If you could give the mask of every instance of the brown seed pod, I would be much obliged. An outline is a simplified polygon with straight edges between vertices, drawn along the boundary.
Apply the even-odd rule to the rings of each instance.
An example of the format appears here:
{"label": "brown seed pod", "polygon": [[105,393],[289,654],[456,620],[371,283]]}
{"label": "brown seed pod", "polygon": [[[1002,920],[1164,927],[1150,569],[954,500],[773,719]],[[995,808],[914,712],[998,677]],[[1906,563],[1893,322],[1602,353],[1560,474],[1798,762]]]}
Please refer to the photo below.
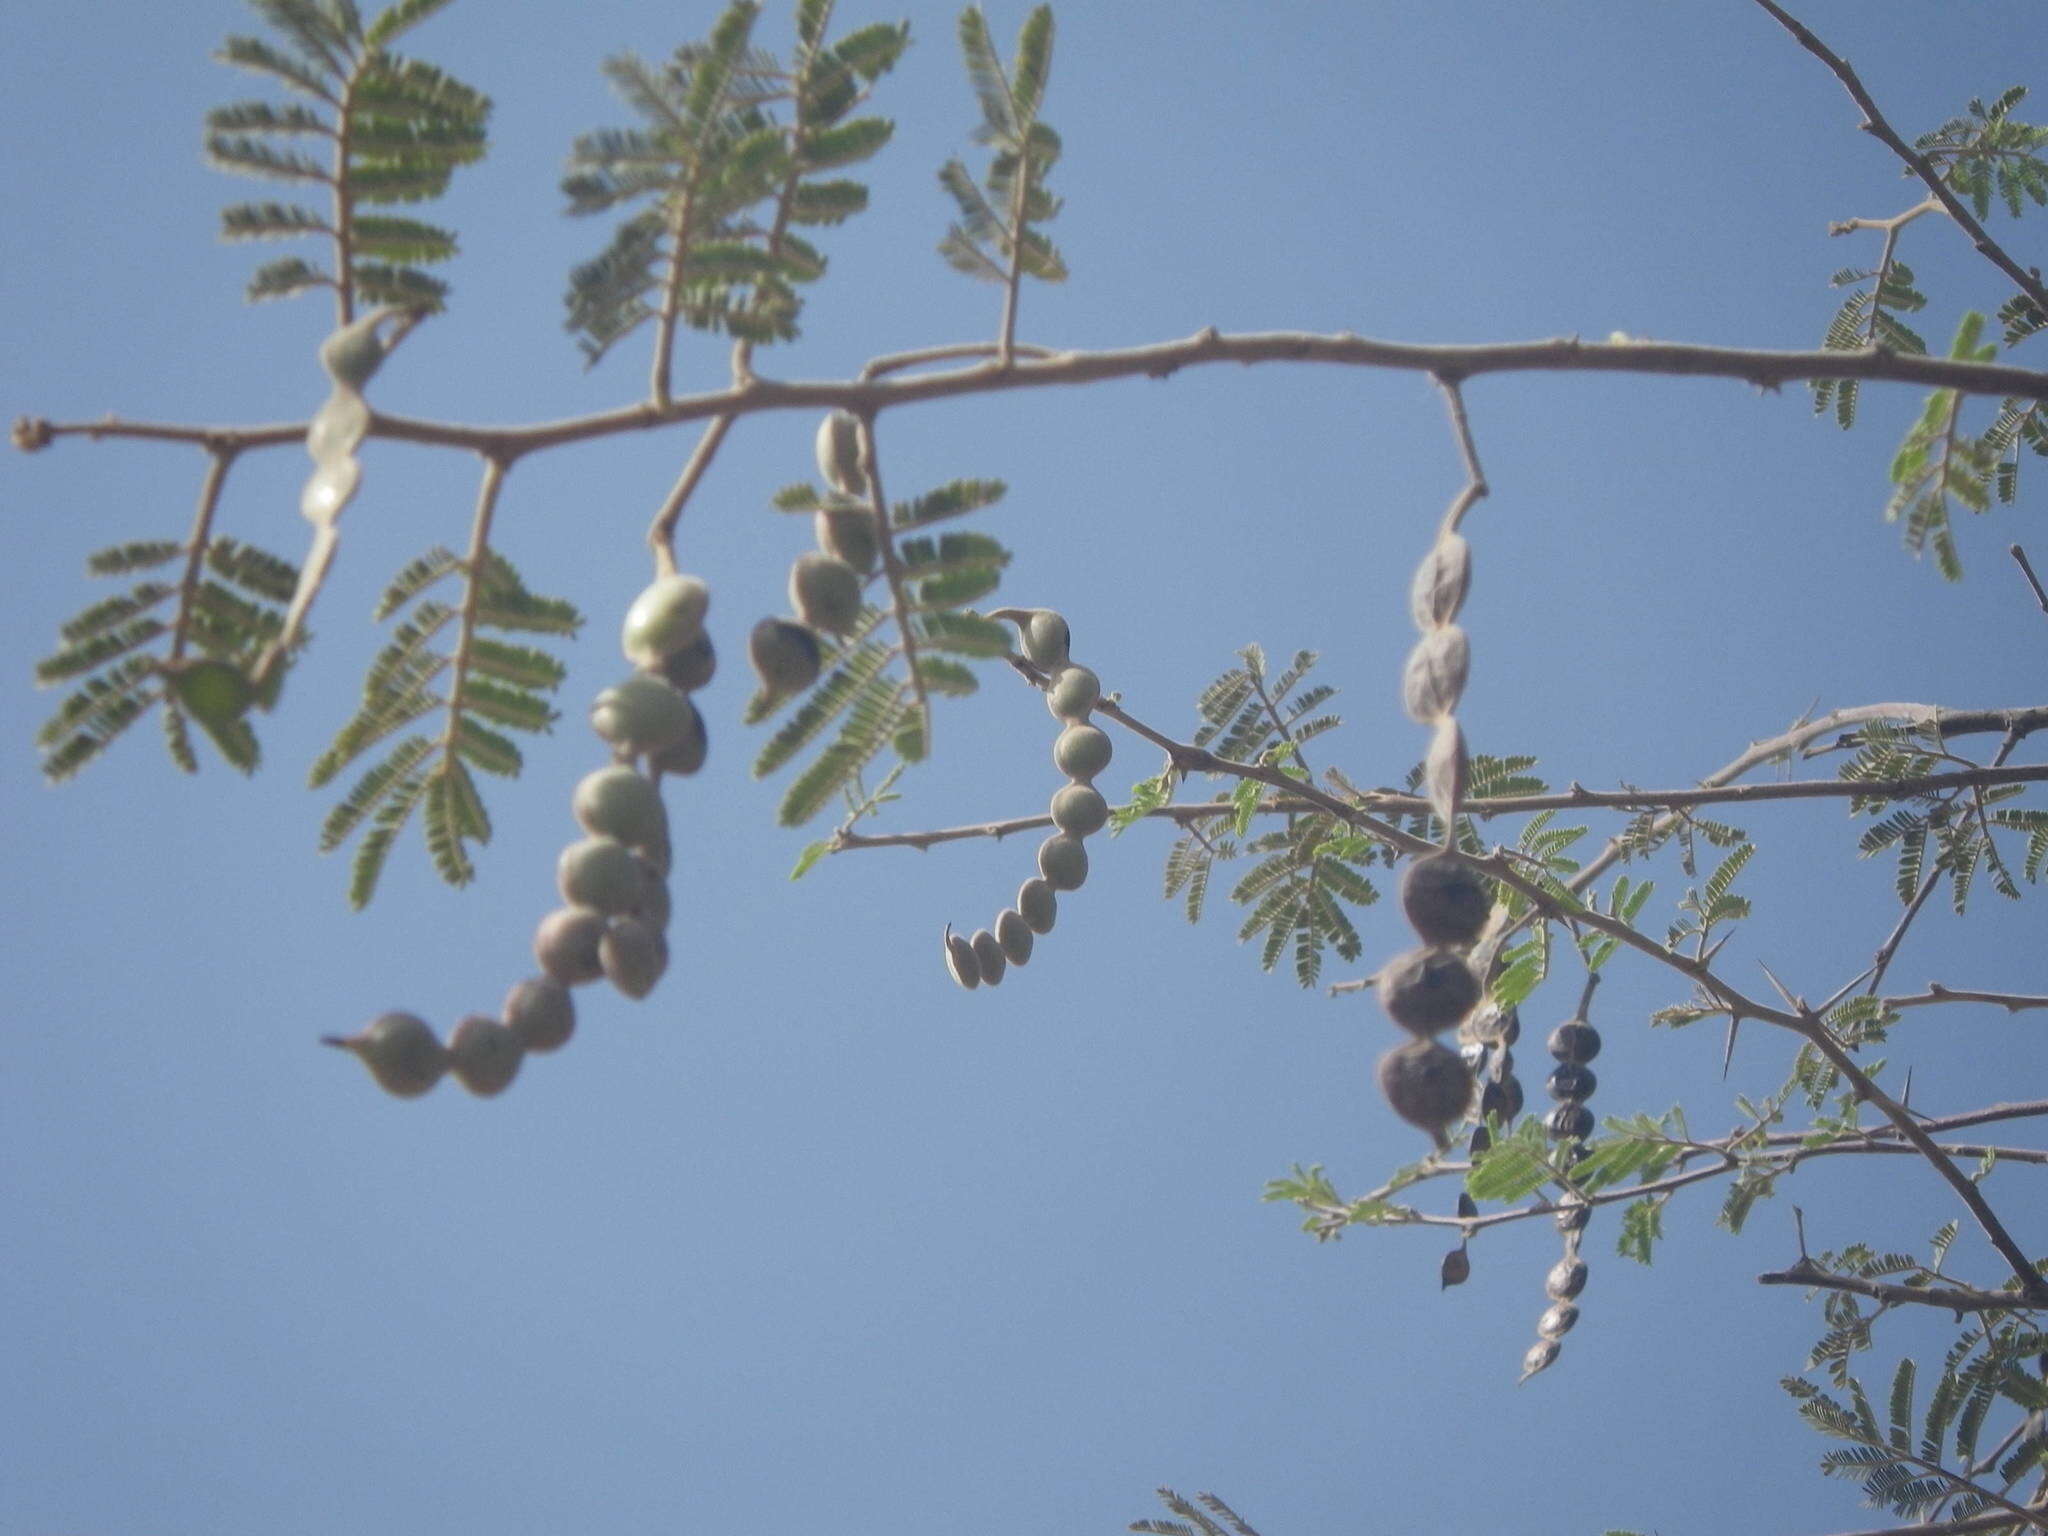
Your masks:
{"label": "brown seed pod", "polygon": [[1432,1034],[1458,1024],[1480,1000],[1483,989],[1474,972],[1456,952],[1448,949],[1427,947],[1405,952],[1383,965],[1375,977],[1375,989],[1382,1007],[1395,1022],[1419,1034]]}
{"label": "brown seed pod", "polygon": [[665,970],[668,962],[667,946],[658,931],[638,918],[627,916],[613,916],[608,923],[599,950],[603,973],[623,995],[635,1000],[643,999],[651,992]]}
{"label": "brown seed pod", "polygon": [[1469,786],[1469,764],[1462,727],[1454,717],[1437,721],[1424,762],[1424,789],[1439,820],[1448,826],[1465,799]]}
{"label": "brown seed pod", "polygon": [[848,495],[863,496],[867,494],[867,480],[860,464],[860,423],[853,414],[844,410],[833,410],[821,421],[815,441],[816,460],[821,474],[832,488]]}
{"label": "brown seed pod", "polygon": [[1467,864],[1448,854],[1439,853],[1414,860],[1404,873],[1399,888],[1404,913],[1421,938],[1428,944],[1464,946],[1476,940],[1485,926],[1493,905],[1488,881]]}
{"label": "brown seed pod", "polygon": [[709,633],[705,631],[689,644],[671,653],[660,666],[660,675],[675,688],[687,692],[703,688],[712,680],[716,670],[715,646]]}
{"label": "brown seed pod", "polygon": [[1035,935],[1043,935],[1051,932],[1055,925],[1057,913],[1055,888],[1041,876],[1025,880],[1018,893],[1015,906],[1024,922]]}
{"label": "brown seed pod", "polygon": [[1469,671],[1469,643],[1465,632],[1454,624],[1428,631],[1411,651],[1403,672],[1403,704],[1411,718],[1426,723],[1454,714],[1465,688]]}
{"label": "brown seed pod", "polygon": [[1471,575],[1470,545],[1460,534],[1442,534],[1416,571],[1411,587],[1411,614],[1418,629],[1425,632],[1449,624],[1457,617],[1468,593]]}
{"label": "brown seed pod", "polygon": [[1055,826],[1061,831],[1077,837],[1086,837],[1101,829],[1108,819],[1109,808],[1103,796],[1089,784],[1069,784],[1055,793],[1050,803],[1050,813]]}
{"label": "brown seed pod", "polygon": [[1084,722],[1101,697],[1100,678],[1089,668],[1070,664],[1056,673],[1047,688],[1046,697],[1048,708],[1055,718],[1071,722]]}
{"label": "brown seed pod", "polygon": [[543,972],[567,987],[595,981],[604,973],[599,951],[607,920],[604,914],[588,907],[568,906],[549,913],[538,925],[533,942],[534,955]]}
{"label": "brown seed pod", "polygon": [[799,555],[790,568],[789,587],[790,602],[802,621],[815,630],[844,634],[857,624],[861,610],[861,577],[851,564],[832,555],[812,551]]}
{"label": "brown seed pod", "polygon": [[608,837],[633,846],[654,845],[666,840],[668,821],[660,793],[651,780],[626,765],[611,765],[594,771],[579,782],[572,794],[572,809],[579,824],[591,835]]}
{"label": "brown seed pod", "polygon": [[1436,1041],[1417,1039],[1398,1047],[1381,1057],[1377,1067],[1377,1082],[1384,1098],[1401,1118],[1441,1139],[1445,1128],[1465,1117],[1471,1103],[1474,1083],[1471,1073],[1457,1052]]}
{"label": "brown seed pod", "polygon": [[948,927],[944,936],[944,950],[948,967],[955,981],[963,988],[971,990],[980,985],[982,978],[978,959],[972,944],[966,937],[953,933]]}
{"label": "brown seed pod", "polygon": [[1020,913],[1013,909],[1005,909],[995,921],[994,935],[1010,965],[1021,966],[1029,962],[1034,946],[1034,931]]}
{"label": "brown seed pod", "polygon": [[878,562],[879,550],[873,514],[866,506],[836,505],[829,501],[814,516],[814,533],[818,546],[822,551],[843,561],[861,575],[871,574]]}
{"label": "brown seed pod", "polygon": [[591,714],[592,729],[618,753],[628,757],[661,751],[682,739],[689,729],[695,708],[686,695],[653,673],[639,672],[600,692],[593,704]]}
{"label": "brown seed pod", "polygon": [[687,776],[697,773],[705,764],[708,754],[708,731],[700,711],[694,702],[686,700],[688,707],[688,717],[683,731],[677,740],[649,757],[648,766],[654,772]]}
{"label": "brown seed pod", "polygon": [[547,976],[519,981],[509,990],[503,1006],[503,1022],[526,1051],[550,1052],[566,1044],[573,1034],[575,1026],[574,1004],[570,991],[560,982]]}
{"label": "brown seed pod", "polygon": [[1007,958],[1001,945],[989,930],[983,929],[974,933],[969,941],[984,984],[993,987],[1000,983],[1005,973]]}
{"label": "brown seed pod", "polygon": [[628,661],[647,670],[659,670],[667,658],[695,642],[702,634],[709,598],[708,586],[698,577],[678,574],[658,578],[635,599],[627,612],[622,628],[622,649]]}
{"label": "brown seed pod", "polygon": [[1088,856],[1084,845],[1079,838],[1062,832],[1046,839],[1039,847],[1037,861],[1041,876],[1055,891],[1071,891],[1079,888],[1084,884],[1088,871]]}
{"label": "brown seed pod", "polygon": [[352,1052],[362,1061],[380,1087],[400,1098],[415,1098],[432,1090],[448,1067],[448,1055],[430,1026],[414,1014],[399,1012],[381,1014],[355,1036],[322,1036],[322,1043]]}
{"label": "brown seed pod", "polygon": [[460,1022],[451,1036],[449,1047],[449,1071],[467,1090],[480,1097],[491,1097],[505,1090],[518,1074],[525,1051],[508,1026],[485,1015],[469,1015]]}
{"label": "brown seed pod", "polygon": [[750,661],[765,692],[778,697],[800,692],[816,681],[821,665],[821,650],[816,635],[802,624],[770,617],[760,620],[751,631],[749,643]]}
{"label": "brown seed pod", "polygon": [[642,898],[645,878],[643,865],[626,845],[610,837],[591,837],[564,847],[557,863],[558,890],[567,905],[593,908],[608,914],[630,913]]}
{"label": "brown seed pod", "polygon": [[1099,728],[1086,724],[1074,724],[1066,727],[1055,741],[1053,756],[1057,767],[1075,781],[1091,781],[1108,766],[1113,754],[1111,739]]}

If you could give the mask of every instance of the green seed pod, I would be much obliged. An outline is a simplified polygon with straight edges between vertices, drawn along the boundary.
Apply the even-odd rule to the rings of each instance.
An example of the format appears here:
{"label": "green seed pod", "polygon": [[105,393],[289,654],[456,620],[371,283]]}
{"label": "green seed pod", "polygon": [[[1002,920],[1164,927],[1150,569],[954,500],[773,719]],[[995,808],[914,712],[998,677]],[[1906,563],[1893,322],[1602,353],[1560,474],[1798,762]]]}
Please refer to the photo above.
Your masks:
{"label": "green seed pod", "polygon": [[626,845],[610,837],[593,837],[565,846],[558,860],[557,877],[560,894],[567,905],[586,907],[608,914],[623,914],[632,911],[642,898],[644,887],[644,866]]}
{"label": "green seed pod", "polygon": [[1417,1039],[1396,1048],[1380,1058],[1377,1068],[1377,1082],[1384,1098],[1402,1119],[1428,1132],[1441,1143],[1445,1128],[1465,1117],[1473,1095],[1474,1079],[1458,1052],[1436,1041]]}
{"label": "green seed pod", "polygon": [[468,1015],[457,1025],[449,1045],[449,1071],[467,1090],[480,1097],[490,1097],[502,1092],[518,1075],[525,1049],[507,1025],[483,1015]]}
{"label": "green seed pod", "polygon": [[1059,830],[1077,837],[1086,837],[1101,829],[1108,819],[1109,808],[1103,796],[1089,784],[1070,784],[1057,791],[1051,799],[1050,811],[1053,822]]}
{"label": "green seed pod", "polygon": [[990,987],[998,985],[1004,977],[1007,961],[1004,950],[990,931],[983,929],[976,932],[969,941],[983,982]]}
{"label": "green seed pod", "polygon": [[1056,740],[1053,755],[1056,766],[1075,781],[1090,781],[1107,767],[1113,755],[1113,747],[1107,734],[1092,725],[1074,724],[1067,727]]}
{"label": "green seed pod", "polygon": [[1474,972],[1454,950],[1426,947],[1404,953],[1387,962],[1376,975],[1375,986],[1382,1008],[1400,1025],[1418,1034],[1431,1034],[1459,1023],[1478,1003],[1484,990]]}
{"label": "green seed pod", "polygon": [[171,688],[179,703],[201,722],[219,728],[245,715],[254,700],[254,689],[249,679],[239,667],[217,658],[185,659],[168,670]]}
{"label": "green seed pod", "polygon": [[572,809],[579,824],[593,836],[608,837],[633,846],[657,845],[667,839],[667,815],[659,792],[650,779],[627,766],[613,765],[596,770],[579,782],[572,795]]}
{"label": "green seed pod", "polygon": [[872,511],[863,506],[836,504],[829,502],[814,516],[814,533],[818,546],[822,551],[843,561],[861,575],[871,574],[879,561],[879,548]]}
{"label": "green seed pod", "polygon": [[1465,863],[1447,854],[1439,853],[1414,860],[1404,873],[1399,887],[1403,909],[1412,926],[1427,944],[1464,946],[1479,937],[1491,913],[1492,897],[1487,880]]}
{"label": "green seed pod", "polygon": [[971,942],[966,938],[952,932],[949,927],[944,934],[944,951],[949,970],[956,983],[969,991],[979,986],[982,978],[979,962]]}
{"label": "green seed pod", "polygon": [[658,677],[642,671],[598,693],[590,714],[594,731],[620,754],[629,757],[658,752],[682,740],[689,730],[694,708],[687,696]]}
{"label": "green seed pod", "polygon": [[355,1036],[322,1036],[323,1044],[353,1052],[364,1064],[380,1087],[398,1098],[414,1098],[429,1092],[438,1082],[448,1066],[447,1054],[431,1027],[414,1014],[393,1012],[380,1015]]}
{"label": "green seed pod", "polygon": [[537,963],[549,977],[568,987],[595,981],[603,974],[599,951],[606,924],[605,914],[587,907],[569,906],[551,912],[538,924],[532,946]]}
{"label": "green seed pod", "polygon": [[658,670],[670,656],[692,644],[701,636],[709,600],[708,586],[698,577],[678,574],[658,578],[639,595],[629,607],[622,628],[622,648],[628,661],[647,670]]}
{"label": "green seed pod", "polygon": [[1404,707],[1412,719],[1425,723],[1454,714],[1466,686],[1469,670],[1469,641],[1463,629],[1455,625],[1447,625],[1427,632],[1412,650],[1404,667],[1403,686]]}
{"label": "green seed pod", "polygon": [[682,733],[677,740],[649,757],[648,766],[652,772],[690,776],[701,770],[708,758],[708,731],[700,711],[693,701],[686,701],[688,705],[686,722]]}
{"label": "green seed pod", "polygon": [[1014,909],[1005,909],[997,918],[994,929],[994,936],[1009,964],[1015,966],[1025,965],[1030,959],[1034,946],[1033,930],[1021,914]]}
{"label": "green seed pod", "polygon": [[812,551],[799,555],[790,568],[789,598],[800,619],[812,629],[842,634],[856,627],[861,613],[861,578],[851,564],[832,555]]}
{"label": "green seed pod", "polygon": [[1022,648],[1028,660],[1049,671],[1069,665],[1070,629],[1065,618],[1054,610],[1040,609],[1032,612],[1028,620],[1020,626]]}
{"label": "green seed pod", "polygon": [[750,660],[764,690],[772,696],[785,696],[802,691],[816,681],[821,665],[821,651],[816,635],[801,624],[774,618],[764,618],[753,627],[749,644]]}
{"label": "green seed pod", "polygon": [[708,686],[716,671],[715,646],[707,630],[689,644],[671,653],[660,666],[660,675],[675,688],[688,692]]}
{"label": "green seed pod", "polygon": [[574,1002],[567,987],[552,977],[539,977],[520,981],[509,990],[503,1006],[504,1023],[525,1051],[550,1052],[559,1048],[572,1037],[575,1026]]}
{"label": "green seed pod", "polygon": [[1046,839],[1040,846],[1037,856],[1038,867],[1043,878],[1056,891],[1070,891],[1082,887],[1088,872],[1088,856],[1084,845],[1078,837],[1060,833]]}
{"label": "green seed pod", "polygon": [[377,328],[388,316],[386,312],[379,310],[341,327],[328,335],[320,345],[318,356],[323,368],[335,382],[359,392],[381,365],[387,350]]}
{"label": "green seed pod", "polygon": [[865,496],[868,492],[867,481],[860,464],[860,423],[853,414],[844,410],[833,410],[822,420],[815,441],[816,460],[821,474],[831,487],[846,495]]}
{"label": "green seed pod", "polygon": [[1014,906],[1033,934],[1043,935],[1052,931],[1055,925],[1057,912],[1056,894],[1052,885],[1043,878],[1033,877],[1022,884]]}
{"label": "green seed pod", "polygon": [[1048,687],[1046,697],[1049,710],[1055,717],[1064,721],[1084,722],[1100,698],[1100,678],[1089,668],[1070,664],[1056,674]]}
{"label": "green seed pod", "polygon": [[643,999],[651,992],[665,970],[668,962],[667,946],[657,931],[639,919],[631,916],[615,916],[608,922],[600,947],[600,958],[604,974],[623,995],[636,1000]]}

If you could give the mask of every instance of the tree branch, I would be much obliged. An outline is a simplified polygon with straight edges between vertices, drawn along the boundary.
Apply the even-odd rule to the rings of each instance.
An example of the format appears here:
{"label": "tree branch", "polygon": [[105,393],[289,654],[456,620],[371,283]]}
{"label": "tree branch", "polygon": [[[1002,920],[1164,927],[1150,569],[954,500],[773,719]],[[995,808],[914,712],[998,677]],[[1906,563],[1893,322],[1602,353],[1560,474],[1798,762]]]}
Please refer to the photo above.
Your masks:
{"label": "tree branch", "polygon": [[1787,1270],[1767,1272],[1756,1277],[1760,1285],[1791,1285],[1844,1292],[1867,1297],[1891,1305],[1927,1305],[1957,1313],[2023,1310],[2023,1299],[2010,1292],[1990,1292],[1971,1287],[1918,1287],[1876,1281],[1824,1271],[1810,1259],[1803,1258]]}

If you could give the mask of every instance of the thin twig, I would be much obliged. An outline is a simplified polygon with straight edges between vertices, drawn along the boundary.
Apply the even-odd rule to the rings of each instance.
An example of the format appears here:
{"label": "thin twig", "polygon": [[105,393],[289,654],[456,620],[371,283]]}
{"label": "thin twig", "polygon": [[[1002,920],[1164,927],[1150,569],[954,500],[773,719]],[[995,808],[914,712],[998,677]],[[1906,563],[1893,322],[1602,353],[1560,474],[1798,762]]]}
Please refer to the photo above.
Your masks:
{"label": "thin twig", "polygon": [[919,660],[912,604],[907,587],[908,572],[897,550],[888,505],[881,479],[874,416],[866,413],[859,418],[860,467],[866,477],[881,566],[890,592],[895,622],[901,638],[900,650],[913,687],[923,732],[923,754],[929,757],[935,725],[926,682]]}
{"label": "thin twig", "polygon": [[210,447],[208,467],[203,482],[188,543],[185,569],[179,585],[178,606],[171,633],[167,660],[174,666],[184,655],[206,552],[211,542],[210,531],[225,481],[236,455],[232,449]]}
{"label": "thin twig", "polygon": [[678,569],[673,547],[674,535],[684,508],[708,469],[734,420],[729,414],[712,419],[700,437],[676,483],[662,503],[649,528],[647,541],[651,548],[658,576],[674,575]]}
{"label": "thin twig", "polygon": [[1758,1285],[1791,1285],[1856,1294],[1892,1305],[1926,1305],[1957,1313],[2025,1310],[2024,1304],[2016,1294],[1961,1287],[1913,1286],[1875,1281],[1826,1271],[1809,1259],[1802,1259],[1787,1270],[1768,1272],[1756,1276]]}
{"label": "thin twig", "polygon": [[1435,380],[1445,396],[1467,478],[1466,483],[1455,496],[1442,522],[1441,532],[1455,533],[1472,506],[1489,494],[1489,486],[1479,461],[1459,377],[1446,373],[1439,373]]}
{"label": "thin twig", "polygon": [[2048,614],[2048,590],[2044,590],[2042,583],[2034,571],[2022,546],[2016,543],[2009,547],[2009,553],[2019,566],[2022,573],[2043,612]]}
{"label": "thin twig", "polygon": [[2012,1013],[2038,1008],[2048,1008],[2048,996],[1954,989],[1931,982],[1926,992],[1917,995],[1886,997],[1878,1000],[1888,1010],[1951,1003],[1981,1003],[1999,1006]]}
{"label": "thin twig", "polygon": [[463,717],[465,687],[470,673],[480,605],[488,573],[490,535],[496,507],[506,472],[506,464],[495,458],[486,458],[473,516],[469,544],[463,565],[465,588],[458,621],[457,637],[451,660],[445,706],[448,715],[442,743],[442,772],[458,761],[458,730]]}

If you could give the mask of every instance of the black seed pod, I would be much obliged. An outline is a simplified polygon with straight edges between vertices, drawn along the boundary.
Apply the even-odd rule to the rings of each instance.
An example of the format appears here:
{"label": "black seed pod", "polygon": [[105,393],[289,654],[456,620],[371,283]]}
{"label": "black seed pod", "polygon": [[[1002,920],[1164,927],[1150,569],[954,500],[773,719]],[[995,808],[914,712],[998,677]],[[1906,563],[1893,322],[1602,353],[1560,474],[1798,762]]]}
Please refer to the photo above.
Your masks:
{"label": "black seed pod", "polygon": [[1459,954],[1447,949],[1425,948],[1406,952],[1383,965],[1375,979],[1375,989],[1382,1007],[1397,1023],[1419,1034],[1431,1034],[1459,1023],[1480,1000],[1482,988],[1478,978]]}
{"label": "black seed pod", "polygon": [[801,624],[771,617],[760,620],[750,634],[749,646],[750,660],[764,690],[774,696],[779,697],[800,692],[815,682],[821,666],[822,654],[816,634]]}
{"label": "black seed pod", "polygon": [[1555,1068],[1548,1078],[1548,1091],[1553,1099],[1568,1103],[1581,1103],[1592,1096],[1597,1086],[1597,1077],[1590,1069],[1579,1064],[1567,1062]]}
{"label": "black seed pod", "polygon": [[1546,1294],[1555,1300],[1566,1301],[1574,1300],[1582,1293],[1588,1278],[1588,1267],[1584,1261],[1574,1258],[1567,1258],[1559,1261],[1549,1272],[1545,1286]]}
{"label": "black seed pod", "polygon": [[1556,1140],[1582,1139],[1590,1134],[1594,1127],[1594,1115],[1583,1104],[1565,1103],[1553,1108],[1546,1120],[1546,1129],[1549,1136]]}
{"label": "black seed pod", "polygon": [[1495,1116],[1505,1123],[1519,1115],[1524,1105],[1524,1094],[1518,1079],[1511,1074],[1485,1084],[1482,1092],[1481,1113]]}
{"label": "black seed pod", "polygon": [[1491,1149],[1492,1139],[1485,1126],[1482,1124],[1475,1127],[1470,1138],[1470,1154],[1476,1158]]}
{"label": "black seed pod", "polygon": [[1512,1046],[1518,1042],[1521,1032],[1518,1009],[1511,1006],[1502,1012],[1496,1020],[1492,1032],[1492,1037],[1504,1046]]}
{"label": "black seed pod", "polygon": [[1551,1033],[1548,1042],[1549,1053],[1560,1061],[1581,1064],[1589,1063],[1598,1056],[1601,1046],[1599,1032],[1584,1020],[1574,1018],[1560,1025]]}
{"label": "black seed pod", "polygon": [[1399,889],[1404,912],[1419,936],[1427,943],[1463,946],[1472,943],[1484,928],[1493,904],[1489,883],[1468,865],[1450,855],[1440,853],[1414,860],[1403,875]]}

